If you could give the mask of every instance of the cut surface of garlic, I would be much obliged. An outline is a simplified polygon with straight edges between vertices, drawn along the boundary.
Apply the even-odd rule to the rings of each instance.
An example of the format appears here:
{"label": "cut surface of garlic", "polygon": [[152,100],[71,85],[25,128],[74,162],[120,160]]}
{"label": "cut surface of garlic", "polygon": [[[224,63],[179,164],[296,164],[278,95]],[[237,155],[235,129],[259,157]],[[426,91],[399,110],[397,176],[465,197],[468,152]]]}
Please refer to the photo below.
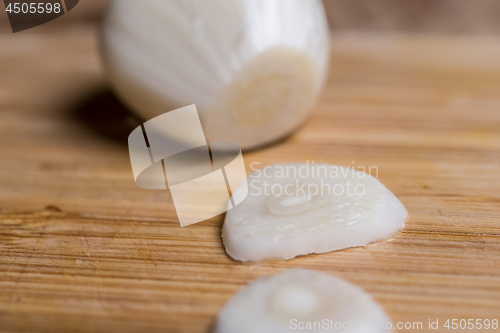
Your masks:
{"label": "cut surface of garlic", "polygon": [[[273,259],[290,259],[300,255],[327,252],[352,247],[365,245],[390,238],[403,228],[407,212],[399,200],[376,178],[364,172],[345,167],[325,164],[277,164],[254,172],[248,176],[248,195],[239,205],[227,212],[222,232],[223,240],[228,254],[235,259],[245,261],[259,261]],[[238,196],[238,188],[233,194]]]}
{"label": "cut surface of garlic", "polygon": [[110,5],[101,30],[101,48],[107,73],[113,87],[120,97],[137,113],[148,119],[189,104],[196,104],[208,141],[236,142],[241,148],[253,148],[275,140],[289,133],[303,121],[318,95],[325,80],[329,57],[329,33],[322,3],[318,0],[142,0],[113,0]]}
{"label": "cut surface of garlic", "polygon": [[292,269],[273,277],[263,277],[253,282],[238,293],[228,302],[218,316],[215,333],[275,333],[298,332],[334,332],[367,333],[392,332],[390,320],[382,308],[362,289],[336,277],[313,271],[301,269]]}

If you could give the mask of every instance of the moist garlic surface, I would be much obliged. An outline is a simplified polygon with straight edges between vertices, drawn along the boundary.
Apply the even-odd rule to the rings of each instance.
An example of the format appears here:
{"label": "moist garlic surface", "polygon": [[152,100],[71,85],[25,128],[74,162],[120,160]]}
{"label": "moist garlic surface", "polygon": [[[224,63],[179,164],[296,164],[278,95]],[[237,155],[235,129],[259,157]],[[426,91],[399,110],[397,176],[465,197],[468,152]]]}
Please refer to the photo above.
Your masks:
{"label": "moist garlic surface", "polygon": [[186,105],[196,104],[208,141],[233,142],[243,148],[255,148],[275,140],[294,130],[305,118],[318,97],[328,73],[330,34],[322,2],[318,0],[264,0],[167,0],[115,0],[110,2],[101,29],[101,50],[107,75],[114,90],[129,107],[141,117],[149,119]]}
{"label": "moist garlic surface", "polygon": [[241,204],[227,213],[223,231],[223,237],[227,252],[235,259],[257,261],[268,259],[289,259],[299,255],[326,252],[355,246],[359,246],[389,238],[399,231],[404,225],[404,220],[407,214],[406,210],[397,198],[381,183],[374,177],[366,173],[345,167],[323,164],[279,164],[256,171],[248,176],[248,196]]}

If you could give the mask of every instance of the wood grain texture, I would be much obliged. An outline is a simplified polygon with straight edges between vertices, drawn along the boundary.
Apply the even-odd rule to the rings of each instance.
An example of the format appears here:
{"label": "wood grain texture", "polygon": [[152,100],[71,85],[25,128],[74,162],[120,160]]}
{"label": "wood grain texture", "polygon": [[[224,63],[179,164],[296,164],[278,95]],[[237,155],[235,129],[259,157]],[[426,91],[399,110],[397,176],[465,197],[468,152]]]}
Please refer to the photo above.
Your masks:
{"label": "wood grain texture", "polygon": [[371,32],[375,31],[422,32],[431,32],[469,34],[500,34],[500,3],[496,0],[477,0],[473,1],[463,0],[375,0],[323,0],[331,27],[336,31],[362,31]]}
{"label": "wood grain texture", "polygon": [[262,167],[273,163],[314,161],[351,166],[378,166],[378,178],[401,199],[410,213],[405,229],[391,241],[354,249],[260,264],[244,264],[229,259],[219,238],[223,216],[180,229],[167,191],[146,191],[134,186],[125,139],[133,126],[121,106],[108,91],[99,64],[94,28],[74,27],[55,33],[32,32],[0,35],[0,60],[0,332],[208,332],[219,310],[234,293],[254,279],[293,267],[309,268],[339,276],[363,288],[384,306],[394,321],[423,321],[452,318],[498,318],[500,314],[500,46],[499,39],[398,36],[388,35],[338,35],[334,37],[331,72],[326,89],[307,123],[292,137],[266,149],[244,154],[246,165],[259,161]]}

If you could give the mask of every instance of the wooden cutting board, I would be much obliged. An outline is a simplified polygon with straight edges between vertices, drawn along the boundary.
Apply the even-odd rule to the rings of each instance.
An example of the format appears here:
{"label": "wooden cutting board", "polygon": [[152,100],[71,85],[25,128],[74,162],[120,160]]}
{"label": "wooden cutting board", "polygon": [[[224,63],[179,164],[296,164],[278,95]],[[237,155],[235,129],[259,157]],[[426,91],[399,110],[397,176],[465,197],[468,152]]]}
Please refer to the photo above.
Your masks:
{"label": "wooden cutting board", "polygon": [[328,83],[309,120],[297,133],[276,145],[243,155],[249,171],[251,162],[259,162],[262,167],[275,163],[312,161],[358,167],[377,166],[378,178],[399,197],[410,213],[404,230],[390,241],[364,247],[261,264],[238,263],[226,255],[220,237],[223,216],[180,229],[168,192],[144,190],[136,187],[131,174],[126,137],[133,127],[120,104],[108,91],[100,68],[94,29],[81,27],[47,34],[37,29],[14,35],[9,32],[0,35],[0,257],[0,332],[209,332],[219,310],[232,295],[254,279],[298,266],[339,276],[367,290],[386,309],[394,322],[423,322],[423,329],[400,332],[428,332],[428,320],[439,320],[441,332],[446,319],[500,318],[500,39],[389,35],[338,35],[333,38],[332,64]]}

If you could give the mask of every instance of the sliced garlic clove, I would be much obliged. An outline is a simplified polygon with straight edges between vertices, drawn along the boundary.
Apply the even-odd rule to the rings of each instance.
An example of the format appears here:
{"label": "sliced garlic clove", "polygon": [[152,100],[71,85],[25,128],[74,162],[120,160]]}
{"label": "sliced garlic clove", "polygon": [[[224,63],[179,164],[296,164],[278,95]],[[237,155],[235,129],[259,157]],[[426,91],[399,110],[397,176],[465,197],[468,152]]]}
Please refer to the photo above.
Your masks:
{"label": "sliced garlic clove", "polygon": [[218,316],[215,333],[275,333],[298,332],[334,332],[367,333],[392,332],[390,321],[381,306],[376,303],[365,291],[339,278],[313,271],[300,269],[292,269],[273,277],[260,278],[243,289],[228,302]]}
{"label": "sliced garlic clove", "polygon": [[196,104],[208,141],[234,142],[242,148],[252,148],[283,137],[303,121],[319,93],[326,77],[329,58],[329,32],[321,0],[267,0],[263,1],[249,0],[115,0],[110,3],[101,31],[101,47],[107,73],[113,87],[121,98],[138,114],[147,119],[187,105]]}
{"label": "sliced garlic clove", "polygon": [[[222,232],[223,240],[228,254],[235,259],[245,261],[259,261],[271,259],[290,259],[300,255],[327,252],[352,247],[365,245],[390,238],[403,228],[407,212],[401,203],[380,181],[366,173],[349,168],[324,164],[278,164],[254,172],[248,176],[248,194],[244,201],[227,213]],[[234,195],[238,195],[238,188]]]}

